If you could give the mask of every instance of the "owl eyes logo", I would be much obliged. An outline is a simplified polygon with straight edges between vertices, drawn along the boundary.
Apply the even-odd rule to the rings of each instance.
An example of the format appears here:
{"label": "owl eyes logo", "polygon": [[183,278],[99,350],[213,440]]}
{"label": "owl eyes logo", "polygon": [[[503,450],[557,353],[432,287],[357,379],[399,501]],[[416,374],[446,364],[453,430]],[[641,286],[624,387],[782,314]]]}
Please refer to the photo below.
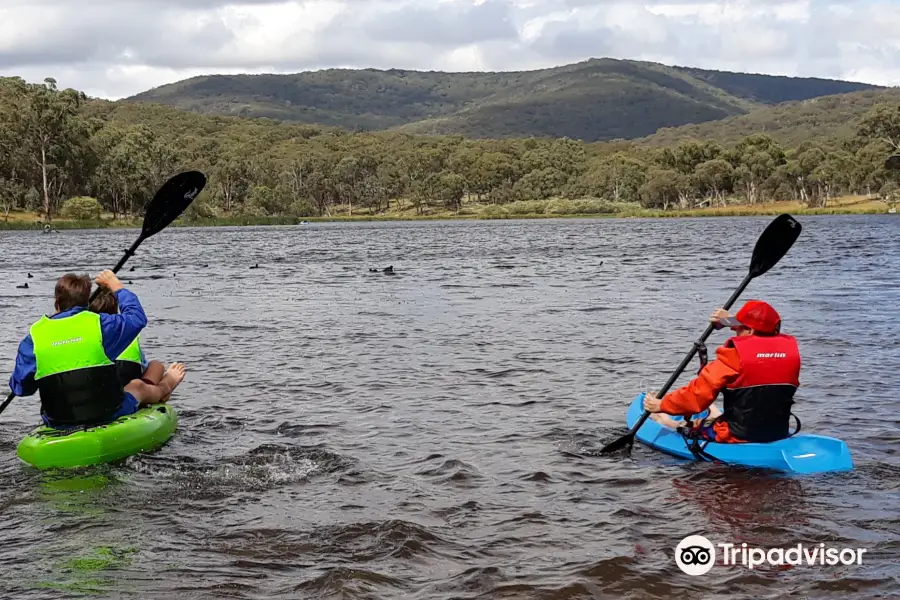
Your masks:
{"label": "owl eyes logo", "polygon": [[713,545],[705,536],[693,535],[685,538],[679,543],[675,550],[675,561],[679,568],[685,573],[692,576],[698,576],[709,572],[715,563],[715,550]]}
{"label": "owl eyes logo", "polygon": [[706,565],[710,560],[710,554],[709,550],[701,546],[691,546],[681,550],[681,562],[688,565]]}

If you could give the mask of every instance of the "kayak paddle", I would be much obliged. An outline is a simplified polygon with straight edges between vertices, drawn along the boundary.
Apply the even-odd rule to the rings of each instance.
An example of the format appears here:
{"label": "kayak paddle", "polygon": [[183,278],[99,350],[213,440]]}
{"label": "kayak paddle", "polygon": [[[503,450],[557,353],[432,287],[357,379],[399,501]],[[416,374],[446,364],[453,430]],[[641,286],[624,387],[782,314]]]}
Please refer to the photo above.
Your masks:
{"label": "kayak paddle", "polygon": [[[782,214],[771,222],[758,239],[753,251],[748,274],[723,307],[727,311],[753,279],[765,273],[778,263],[799,237],[802,227],[794,218],[787,214]],[[703,343],[711,334],[715,328],[713,323],[710,323],[698,341],[685,357],[658,394],[660,398],[664,396],[688,365],[698,350],[697,346]],[[602,448],[599,454],[606,454],[632,447],[636,433],[651,414],[645,410],[642,416],[628,432],[627,434]]]}
{"label": "kayak paddle", "polygon": [[[174,221],[192,202],[199,194],[206,185],[206,176],[198,171],[186,171],[172,177],[157,191],[146,210],[141,233],[136,240],[112,270],[116,274],[133,254],[143,241],[159,232]],[[16,395],[11,392],[0,408],[1,414]],[[98,287],[90,297],[89,303],[93,301],[102,290]]]}
{"label": "kayak paddle", "polygon": [[[174,176],[167,181],[157,192],[147,208],[144,219],[141,234],[126,252],[113,269],[113,273],[117,273],[144,240],[158,233],[174,221],[192,202],[199,194],[206,185],[206,178],[204,174],[198,171],[187,171]],[[92,302],[100,292],[99,286],[90,297]]]}

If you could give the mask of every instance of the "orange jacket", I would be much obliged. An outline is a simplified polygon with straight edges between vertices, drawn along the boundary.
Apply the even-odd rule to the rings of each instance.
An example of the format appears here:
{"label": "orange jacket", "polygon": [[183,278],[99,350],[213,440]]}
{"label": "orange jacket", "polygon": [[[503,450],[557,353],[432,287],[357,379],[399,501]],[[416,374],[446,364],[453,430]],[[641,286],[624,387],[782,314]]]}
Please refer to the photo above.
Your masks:
{"label": "orange jacket", "polygon": [[[721,346],[716,350],[716,360],[710,361],[690,383],[665,395],[661,403],[661,412],[672,415],[681,415],[688,418],[709,408],[723,389],[737,379],[740,373],[741,363],[737,348]],[[713,425],[717,442],[724,443],[741,441],[731,435],[727,423],[721,420]]]}

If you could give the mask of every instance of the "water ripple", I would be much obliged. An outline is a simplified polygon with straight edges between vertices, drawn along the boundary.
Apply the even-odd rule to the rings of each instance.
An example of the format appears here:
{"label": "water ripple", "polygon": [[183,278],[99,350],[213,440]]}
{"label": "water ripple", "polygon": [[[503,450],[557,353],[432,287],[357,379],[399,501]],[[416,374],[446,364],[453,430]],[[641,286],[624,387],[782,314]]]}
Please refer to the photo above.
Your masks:
{"label": "water ripple", "polygon": [[[185,361],[189,376],[172,401],[181,414],[178,434],[160,451],[116,464],[64,473],[37,473],[15,459],[15,445],[38,418],[34,399],[18,399],[4,412],[0,440],[0,590],[2,597],[38,599],[83,596],[154,598],[516,599],[885,598],[899,595],[900,461],[896,391],[900,384],[896,307],[900,305],[900,219],[883,216],[803,217],[804,234],[781,264],[751,284],[744,298],[764,297],[780,308],[787,331],[799,337],[804,363],[797,407],[806,430],[845,438],[858,468],[850,473],[799,479],[751,470],[682,462],[637,445],[629,456],[590,456],[623,431],[625,406],[637,391],[659,387],[702,330],[709,312],[725,300],[743,277],[752,245],[769,218],[311,224],[300,227],[169,229],[143,244],[128,275],[150,318],[143,342],[150,358]],[[53,282],[64,270],[95,271],[113,265],[136,231],[61,231],[59,236],[0,231],[0,354],[11,360],[29,324],[49,308]],[[717,541],[780,546],[824,543],[868,548],[864,566],[739,569],[718,567],[703,577],[684,576],[673,563],[675,544],[693,532]],[[16,290],[27,271],[34,275],[30,290]],[[394,265],[395,277],[367,270]]]}

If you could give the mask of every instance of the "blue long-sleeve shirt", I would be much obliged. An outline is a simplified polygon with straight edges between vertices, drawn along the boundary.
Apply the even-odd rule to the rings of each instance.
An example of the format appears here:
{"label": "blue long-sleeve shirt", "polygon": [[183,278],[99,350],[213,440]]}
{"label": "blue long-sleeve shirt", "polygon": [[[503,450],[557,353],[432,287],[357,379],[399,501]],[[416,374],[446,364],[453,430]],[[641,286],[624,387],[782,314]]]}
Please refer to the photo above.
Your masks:
{"label": "blue long-sleeve shirt", "polygon": [[[129,290],[123,289],[116,293],[120,314],[99,314],[103,348],[108,358],[113,362],[124,351],[147,324],[147,318],[137,296]],[[32,337],[29,333],[19,345],[15,368],[9,382],[11,391],[18,396],[31,396],[38,390],[34,378],[37,368]],[[69,317],[88,309],[84,306],[79,306],[48,317],[54,319]]]}

